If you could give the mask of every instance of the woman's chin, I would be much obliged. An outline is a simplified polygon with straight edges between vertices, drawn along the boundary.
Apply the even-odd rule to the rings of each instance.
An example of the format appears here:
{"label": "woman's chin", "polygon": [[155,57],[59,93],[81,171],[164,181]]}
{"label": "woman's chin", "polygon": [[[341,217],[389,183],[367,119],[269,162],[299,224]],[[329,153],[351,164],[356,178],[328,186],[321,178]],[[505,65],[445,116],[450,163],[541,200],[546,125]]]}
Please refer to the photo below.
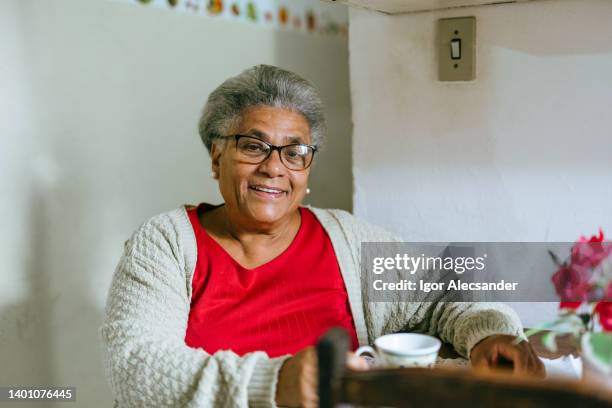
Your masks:
{"label": "woman's chin", "polygon": [[268,224],[277,222],[290,215],[291,211],[289,206],[285,203],[276,202],[274,203],[260,203],[250,203],[248,212],[250,213],[252,219],[257,223]]}

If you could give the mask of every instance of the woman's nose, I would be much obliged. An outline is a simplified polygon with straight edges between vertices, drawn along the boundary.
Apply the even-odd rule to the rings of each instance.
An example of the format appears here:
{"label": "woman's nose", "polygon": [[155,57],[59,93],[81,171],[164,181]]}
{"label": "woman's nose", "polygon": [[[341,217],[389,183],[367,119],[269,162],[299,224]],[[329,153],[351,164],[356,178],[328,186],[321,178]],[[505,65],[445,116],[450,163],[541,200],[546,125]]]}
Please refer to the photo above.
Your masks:
{"label": "woman's nose", "polygon": [[280,156],[280,151],[276,150],[271,152],[267,159],[259,165],[259,171],[266,174],[270,177],[277,177],[283,175],[287,169],[282,162]]}

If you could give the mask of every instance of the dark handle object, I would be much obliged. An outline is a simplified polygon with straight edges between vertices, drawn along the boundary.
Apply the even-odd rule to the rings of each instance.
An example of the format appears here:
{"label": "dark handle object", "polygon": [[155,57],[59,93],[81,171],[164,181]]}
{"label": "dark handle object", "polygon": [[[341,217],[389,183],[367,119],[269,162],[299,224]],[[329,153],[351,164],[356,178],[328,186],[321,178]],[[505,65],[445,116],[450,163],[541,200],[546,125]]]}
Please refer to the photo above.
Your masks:
{"label": "dark handle object", "polygon": [[346,368],[346,354],[349,350],[350,339],[348,333],[343,328],[332,328],[320,338],[317,344],[318,369],[319,377],[319,404],[320,408],[331,408],[335,406],[335,398],[339,384]]}

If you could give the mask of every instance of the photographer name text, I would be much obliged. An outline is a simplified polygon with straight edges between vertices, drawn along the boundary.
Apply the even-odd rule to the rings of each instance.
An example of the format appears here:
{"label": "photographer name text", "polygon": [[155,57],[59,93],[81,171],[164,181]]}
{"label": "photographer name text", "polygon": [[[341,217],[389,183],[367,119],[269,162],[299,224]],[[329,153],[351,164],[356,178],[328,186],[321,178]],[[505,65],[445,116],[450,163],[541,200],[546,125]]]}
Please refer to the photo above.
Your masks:
{"label": "photographer name text", "polygon": [[432,282],[421,280],[417,282],[404,279],[396,282],[385,282],[382,280],[373,280],[373,287],[375,291],[421,291],[427,293],[434,291],[516,291],[519,282],[509,282],[502,280],[495,282],[464,282],[458,279],[447,282]]}

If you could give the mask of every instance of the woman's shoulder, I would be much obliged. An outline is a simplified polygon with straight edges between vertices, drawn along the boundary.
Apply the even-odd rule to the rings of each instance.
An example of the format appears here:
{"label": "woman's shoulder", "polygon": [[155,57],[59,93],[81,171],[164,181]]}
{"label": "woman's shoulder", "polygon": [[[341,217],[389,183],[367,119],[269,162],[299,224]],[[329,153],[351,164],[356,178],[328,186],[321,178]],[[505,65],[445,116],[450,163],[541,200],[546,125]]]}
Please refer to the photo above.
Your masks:
{"label": "woman's shoulder", "polygon": [[339,229],[344,233],[361,241],[382,242],[393,242],[402,240],[397,235],[379,226],[355,216],[346,210],[338,209],[329,209],[305,206],[313,212],[319,221],[328,232],[335,229]]}
{"label": "woman's shoulder", "polygon": [[183,255],[179,257],[187,261],[195,257],[196,248],[194,232],[188,217],[187,211],[194,207],[189,205],[182,206],[153,216],[142,222],[125,244],[127,252],[134,250],[141,252],[149,253],[160,250],[176,256]]}
{"label": "woman's shoulder", "polygon": [[151,235],[162,234],[170,238],[169,234],[177,236],[182,234],[190,229],[190,223],[188,218],[187,211],[196,207],[189,205],[183,205],[183,206],[161,213],[155,215],[150,217],[140,224],[134,233],[134,235]]}

